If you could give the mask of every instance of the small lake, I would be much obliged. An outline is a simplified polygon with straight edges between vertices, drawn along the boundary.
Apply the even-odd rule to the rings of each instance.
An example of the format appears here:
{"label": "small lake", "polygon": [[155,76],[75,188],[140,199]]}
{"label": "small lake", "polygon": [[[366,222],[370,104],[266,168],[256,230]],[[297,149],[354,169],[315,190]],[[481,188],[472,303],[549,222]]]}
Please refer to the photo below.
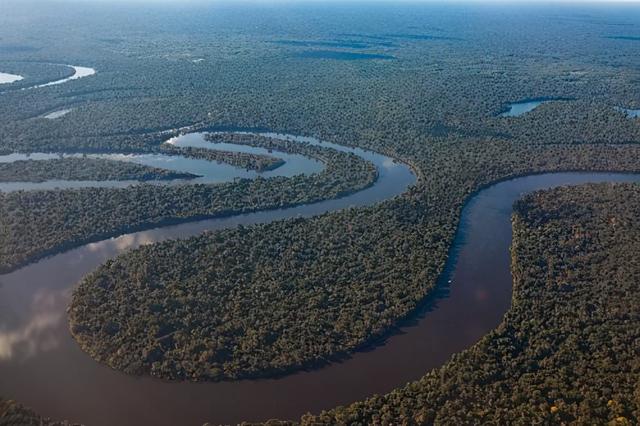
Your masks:
{"label": "small lake", "polygon": [[640,116],[640,109],[629,109],[620,107],[616,107],[616,111],[617,110],[624,113],[630,118],[639,118]]}
{"label": "small lake", "polygon": [[541,98],[539,99],[533,99],[521,101],[509,104],[506,110],[499,114],[500,117],[517,117],[532,111],[542,104],[555,101],[566,100],[559,98]]}
{"label": "small lake", "polygon": [[25,78],[23,76],[6,73],[4,73],[0,72],[0,84],[7,84],[22,80]]}

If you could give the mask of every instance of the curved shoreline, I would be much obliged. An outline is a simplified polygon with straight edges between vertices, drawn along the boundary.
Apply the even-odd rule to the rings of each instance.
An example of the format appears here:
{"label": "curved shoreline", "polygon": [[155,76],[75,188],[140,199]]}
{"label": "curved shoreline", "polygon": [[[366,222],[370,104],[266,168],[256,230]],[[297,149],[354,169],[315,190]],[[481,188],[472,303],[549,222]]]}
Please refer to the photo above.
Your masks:
{"label": "curved shoreline", "polygon": [[282,161],[275,167],[263,170],[252,170],[239,167],[224,162],[189,156],[185,153],[175,152],[132,152],[122,153],[110,151],[96,152],[48,152],[16,153],[0,156],[0,163],[8,163],[23,160],[43,161],[68,157],[82,157],[127,162],[183,173],[187,172],[193,175],[192,179],[175,179],[155,181],[119,180],[107,181],[85,180],[47,180],[39,182],[18,181],[12,182],[0,182],[0,192],[10,192],[22,190],[40,190],[73,189],[92,187],[121,188],[144,183],[149,184],[177,185],[182,184],[215,184],[232,182],[237,179],[248,179],[278,177],[289,177],[299,174],[309,175],[322,172],[326,165],[318,158],[305,156],[299,153],[273,150],[267,154],[267,150],[258,146],[204,143],[198,144],[185,138],[195,136],[202,139],[206,133],[194,133],[171,139],[164,143],[180,148],[187,148],[197,147],[214,151],[244,154],[268,155]]}
{"label": "curved shoreline", "polygon": [[[71,68],[75,71],[71,76],[64,78],[30,86],[20,88],[10,89],[6,91],[0,92],[0,94],[18,92],[51,86],[59,85],[69,81],[91,76],[97,74],[95,68],[56,63],[51,63],[41,62],[51,65],[62,66]],[[24,81],[24,76],[9,74],[0,72],[0,76],[3,75],[14,77],[14,79],[7,81],[0,81],[0,85],[3,83],[13,83],[19,81]]]}
{"label": "curved shoreline", "polygon": [[24,77],[20,75],[1,72],[0,73],[0,84],[10,84],[24,79]]}
{"label": "curved shoreline", "polygon": [[74,69],[74,74],[69,77],[37,85],[32,86],[22,89],[23,90],[35,89],[45,87],[57,85],[65,83],[72,80],[76,80],[82,78],[94,75],[98,72],[94,68],[78,66],[63,64],[55,64],[58,65],[65,66]]}
{"label": "curved shoreline", "polygon": [[[206,140],[206,135],[212,132],[194,132],[179,135],[171,138],[163,143],[184,148],[199,148],[246,153],[259,153],[276,156],[285,162],[277,168],[260,172],[244,170],[228,164],[217,162],[213,168],[213,182],[210,175],[187,180],[177,179],[171,181],[143,182],[149,185],[160,184],[214,184],[234,181],[239,178],[267,178],[276,176],[289,177],[302,174],[309,175],[323,172],[327,166],[327,159],[320,155],[298,153],[294,150],[262,147],[249,144],[214,143]],[[83,239],[64,243],[60,246],[43,251],[18,264],[0,268],[0,274],[10,273],[47,257],[58,254],[85,244],[97,242],[106,238],[114,238],[122,234],[134,233],[166,226],[184,224],[213,219],[222,219],[254,212],[283,212],[295,207],[314,206],[330,200],[317,197],[308,204],[291,202],[287,204],[260,209],[243,208],[211,214],[182,217],[163,218],[142,224],[124,226],[117,229],[99,233]],[[253,134],[278,140],[299,142],[309,145],[327,148],[361,157],[365,161],[373,163],[378,173],[370,183],[357,189],[341,193],[332,199],[348,202],[349,198],[378,184],[381,169],[400,168],[405,167],[404,163],[388,166],[387,161],[389,157],[359,148],[344,147],[340,145],[320,141],[316,138],[269,132],[256,132],[234,131],[227,133]],[[70,188],[88,186],[124,187],[139,183],[136,181],[48,181],[43,184],[64,183]],[[206,160],[184,158],[188,162],[184,168],[167,168],[162,165],[141,161],[137,163],[160,167],[180,172],[198,172],[185,167],[194,164],[205,163],[209,170],[213,162]],[[415,176],[406,170],[404,188],[415,182]],[[225,173],[230,171],[234,174],[218,182],[216,173],[221,169]],[[137,154],[119,154],[111,152],[103,155],[107,157],[125,157]],[[33,184],[26,182],[16,182],[17,186],[26,187]],[[138,157],[163,155],[154,153],[138,154]],[[42,158],[47,158],[57,154],[44,153]],[[21,154],[10,154],[6,157],[14,156],[20,159]],[[383,193],[375,202],[386,199]],[[174,158],[182,157],[178,155],[164,155]],[[0,188],[11,183],[0,183]],[[87,155],[100,156],[96,153]],[[351,206],[346,204],[341,208]]]}
{"label": "curved shoreline", "polygon": [[[83,399],[82,395],[108,388],[115,382],[127,387],[148,386],[164,388],[165,383],[157,380],[127,376],[96,363],[83,352],[69,334],[65,311],[68,305],[71,288],[88,272],[116,254],[139,245],[167,239],[183,238],[210,230],[236,226],[240,223],[258,223],[303,216],[308,217],[354,206],[374,204],[400,194],[416,180],[409,167],[390,158],[370,151],[340,147],[342,151],[361,153],[365,160],[374,162],[380,176],[370,187],[343,197],[295,207],[250,213],[196,222],[190,221],[177,226],[158,228],[105,240],[75,248],[0,277],[0,300],[9,307],[0,318],[5,324],[0,323],[0,373],[3,377],[0,393],[23,401],[46,414],[58,410],[69,411],[65,404],[51,399],[52,395],[42,386],[43,382],[60,384],[77,379],[76,385],[59,387],[54,399],[65,392],[81,391],[79,395],[63,399],[69,403]],[[188,397],[189,393],[171,385],[170,393],[180,398]],[[192,383],[189,388],[207,397],[209,390]],[[104,412],[99,416],[109,424],[120,424],[121,420],[110,420]],[[19,353],[18,347],[21,343],[27,346],[25,353]],[[50,363],[59,361],[67,366],[50,367]],[[88,379],[93,383],[90,387],[80,384]],[[145,391],[134,391],[135,395],[150,395]],[[46,398],[38,403],[33,400],[33,396]],[[125,395],[127,391],[118,391],[111,396]],[[105,402],[104,395],[94,402],[101,404]],[[64,417],[78,417],[73,412]],[[46,378],[50,374],[62,376]],[[136,421],[145,424],[153,421]],[[326,148],[332,144],[322,143]],[[22,396],[25,391],[29,397]],[[105,407],[110,413],[112,408]]]}
{"label": "curved shoreline", "polygon": [[[603,181],[640,181],[640,175],[616,173],[543,173],[511,179],[486,187],[469,198],[462,211],[458,228],[445,269],[436,291],[412,317],[400,323],[395,333],[387,337],[384,345],[367,352],[358,352],[341,362],[333,363],[320,370],[305,371],[282,378],[215,383],[168,383],[149,378],[132,378],[97,365],[81,352],[85,359],[78,359],[74,363],[81,377],[89,370],[103,387],[102,392],[86,389],[78,397],[80,401],[88,398],[101,408],[88,410],[73,403],[73,397],[63,404],[35,403],[34,398],[8,393],[46,415],[86,422],[88,425],[153,423],[158,424],[201,424],[207,421],[235,423],[244,420],[264,420],[268,418],[295,418],[307,411],[318,411],[361,399],[373,393],[383,393],[421,376],[430,369],[442,364],[450,355],[468,347],[497,325],[510,305],[511,285],[508,248],[511,236],[510,218],[512,201],[528,191],[566,184]],[[226,226],[235,226],[239,223],[256,223],[274,219],[265,211],[205,222],[226,222]],[[167,228],[154,230],[165,238],[183,237],[187,226],[192,234],[211,227],[190,223],[173,228],[173,232],[166,233]],[[118,237],[132,240],[127,244],[121,244],[119,250],[144,243],[145,233]],[[492,270],[492,275],[474,273],[474,267],[495,265],[496,260],[502,267]],[[80,349],[66,346],[61,357],[74,359]],[[71,261],[82,251],[81,247],[59,256]],[[25,269],[47,269],[54,257]],[[485,238],[487,231],[498,245],[487,247]],[[122,401],[119,394],[134,395],[132,400]],[[100,249],[87,249],[91,244],[83,248],[100,254]],[[125,389],[117,385],[125,379]],[[144,409],[159,402],[154,409]],[[107,418],[104,409],[111,413]],[[487,216],[487,209],[494,214]]]}
{"label": "curved shoreline", "polygon": [[575,101],[575,98],[559,97],[537,97],[533,98],[526,98],[518,101],[510,102],[497,113],[495,117],[504,118],[517,118],[534,110],[543,104],[552,102]]}

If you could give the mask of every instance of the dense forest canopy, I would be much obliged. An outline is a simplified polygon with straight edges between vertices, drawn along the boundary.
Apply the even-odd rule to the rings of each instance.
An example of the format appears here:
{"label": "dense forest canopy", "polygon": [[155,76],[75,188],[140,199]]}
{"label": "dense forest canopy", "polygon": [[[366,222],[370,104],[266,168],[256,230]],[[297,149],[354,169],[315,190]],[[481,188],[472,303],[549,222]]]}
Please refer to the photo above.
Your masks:
{"label": "dense forest canopy", "polygon": [[8,163],[0,163],[0,182],[40,182],[48,180],[136,180],[144,181],[153,180],[185,179],[197,177],[193,174],[172,172],[167,170],[128,162],[102,159],[68,157],[59,159],[41,160],[20,160]]}
{"label": "dense forest canopy", "polygon": [[[115,258],[84,279],[75,294],[70,315],[72,333],[91,356],[120,370],[174,379],[215,380],[274,375],[320,364],[358,349],[406,318],[433,289],[447,257],[462,206],[471,194],[494,181],[524,174],[563,170],[640,171],[640,121],[619,109],[640,109],[639,8],[631,6],[377,4],[206,5],[123,5],[117,8],[101,3],[48,4],[7,0],[11,13],[0,14],[0,72],[23,75],[25,80],[0,85],[0,152],[168,152],[230,162],[241,167],[268,169],[278,165],[274,158],[220,154],[163,146],[173,129],[258,129],[314,136],[330,142],[374,150],[411,165],[419,181],[402,195],[372,207],[341,211],[317,217],[207,234],[189,240],[146,247]],[[541,368],[537,376],[524,375],[517,392],[507,396],[500,390],[549,351],[560,351],[545,367],[556,368],[562,354],[584,350],[539,334],[538,325],[548,321],[561,331],[570,326],[543,309],[542,302],[573,318],[572,307],[602,313],[586,306],[586,297],[606,292],[605,309],[622,300],[604,284],[610,267],[634,277],[633,261],[610,243],[614,237],[633,249],[634,204],[620,205],[618,200],[638,198],[635,186],[592,187],[530,198],[518,206],[516,247],[516,290],[537,299],[521,301],[537,318],[524,325],[517,303],[500,329],[438,371],[405,388],[303,421],[383,423],[404,419],[418,423],[479,420],[493,414],[495,421],[517,421],[524,416],[550,421],[637,419],[636,403],[620,394],[605,395],[602,385],[607,379],[620,378],[626,390],[636,368],[622,345],[618,371],[606,370],[611,376],[585,375],[582,385],[597,389],[580,397],[560,386],[551,400],[528,389],[556,383]],[[378,176],[374,167],[359,157],[324,148],[249,137],[248,143],[289,150],[323,160],[326,169],[316,176],[247,180],[222,185],[140,186],[125,189],[99,188],[0,194],[0,268],[6,271],[61,250],[121,232],[206,217],[296,205],[339,196],[368,187]],[[551,203],[554,195],[586,229],[594,228],[602,240],[581,240],[582,247],[601,268],[576,273],[583,287],[545,288],[549,276],[571,281],[557,268],[536,276],[540,257],[568,259],[577,269],[585,262],[563,245],[547,246],[548,237],[568,238],[564,206]],[[71,75],[66,64],[93,67],[98,74],[62,85],[20,90]],[[556,98],[519,117],[499,117],[511,102]],[[523,336],[546,339],[542,345],[508,353],[510,370],[497,370],[504,353]],[[583,332],[624,342],[632,331],[601,326]],[[614,230],[597,221],[609,211],[633,217]],[[578,356],[575,371],[560,370],[568,383],[592,365]],[[116,166],[93,165],[82,172],[98,177],[119,172]],[[52,162],[53,169],[28,171],[33,180],[62,175]],[[494,401],[501,409],[488,413],[464,399]],[[48,112],[69,108],[73,111],[52,121],[41,117]],[[1,402],[0,415],[19,411],[13,403]],[[551,206],[557,210],[536,228],[532,226]],[[589,200],[595,207],[580,209],[576,199]],[[590,349],[606,358],[608,351],[595,344]],[[623,292],[631,294],[631,280]]]}
{"label": "dense forest canopy", "polygon": [[391,393],[302,419],[303,424],[520,424],[601,424],[624,425],[637,424],[640,418],[638,347],[636,343],[640,337],[640,299],[638,292],[640,273],[637,256],[640,249],[640,186],[636,184],[599,184],[562,188],[534,193],[517,202],[513,219],[512,269],[514,281],[512,306],[500,326],[471,348],[455,356],[442,367],[427,374],[421,379]]}
{"label": "dense forest canopy", "polygon": [[[279,208],[343,196],[369,186],[377,180],[377,169],[373,164],[354,154],[314,145],[253,135],[238,136],[226,135],[217,138],[287,152],[303,154],[323,162],[325,166],[321,173],[307,175],[301,174],[290,177],[243,179],[230,183],[163,186],[146,184],[125,188],[86,188],[49,191],[39,190],[0,193],[0,226],[10,231],[0,235],[0,270],[11,270],[27,262],[81,243],[124,232],[190,220],[224,216],[259,210]],[[273,162],[273,157],[203,153],[202,149],[180,148],[165,148],[172,153],[180,153],[199,158],[222,160],[244,166],[257,165],[260,161]]]}

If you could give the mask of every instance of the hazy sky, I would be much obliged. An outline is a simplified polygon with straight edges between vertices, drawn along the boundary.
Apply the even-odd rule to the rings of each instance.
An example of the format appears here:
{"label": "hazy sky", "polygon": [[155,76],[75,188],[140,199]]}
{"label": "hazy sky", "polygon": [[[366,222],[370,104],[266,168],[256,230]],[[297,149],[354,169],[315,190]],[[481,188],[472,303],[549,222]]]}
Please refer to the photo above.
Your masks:
{"label": "hazy sky", "polygon": [[[269,6],[274,5],[298,4],[313,3],[320,4],[343,3],[384,3],[391,4],[395,3],[412,4],[438,4],[443,5],[450,4],[507,5],[547,5],[551,6],[572,5],[601,5],[605,6],[618,4],[631,6],[640,5],[640,0],[27,0],[27,2],[38,2],[55,4],[69,2],[91,4],[143,4],[176,5],[174,6],[228,4],[243,4],[248,5],[252,4]],[[0,0],[0,14],[2,11],[2,4],[4,0]],[[17,1],[18,3],[22,0],[8,0],[8,2]]]}
{"label": "hazy sky", "polygon": [[[220,2],[233,3],[260,3],[267,4],[271,3],[275,4],[280,3],[298,3],[313,2],[318,3],[343,2],[384,2],[391,3],[395,1],[406,3],[439,3],[443,4],[450,3],[484,3],[489,4],[502,3],[521,4],[544,3],[548,4],[571,3],[640,3],[640,0],[72,0],[79,2],[100,2],[107,3],[124,2],[129,3],[133,2],[144,3],[172,3],[176,4],[193,3],[216,3]],[[41,0],[44,1],[59,1],[57,0]]]}

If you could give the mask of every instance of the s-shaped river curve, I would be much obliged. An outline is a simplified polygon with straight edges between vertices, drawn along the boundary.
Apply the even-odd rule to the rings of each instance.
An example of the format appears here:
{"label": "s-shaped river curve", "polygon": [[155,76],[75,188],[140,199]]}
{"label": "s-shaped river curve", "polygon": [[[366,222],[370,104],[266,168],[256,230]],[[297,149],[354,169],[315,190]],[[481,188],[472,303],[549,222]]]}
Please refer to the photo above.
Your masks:
{"label": "s-shaped river curve", "polygon": [[[47,416],[69,419],[89,425],[200,425],[207,421],[226,423],[273,418],[296,418],[308,411],[317,411],[364,398],[373,393],[381,393],[418,378],[430,369],[442,364],[452,354],[469,346],[497,325],[510,304],[511,290],[508,249],[511,237],[510,216],[512,202],[528,191],[564,184],[603,181],[640,181],[636,175],[575,173],[532,176],[499,183],[480,192],[465,207],[451,253],[436,294],[429,299],[413,324],[406,324],[382,346],[368,352],[360,352],[346,360],[318,370],[297,373],[283,378],[221,383],[169,383],[153,379],[128,376],[96,363],[81,351],[68,332],[65,312],[73,286],[85,275],[109,258],[139,245],[168,239],[183,238],[208,230],[226,228],[243,224],[262,223],[294,216],[311,216],[351,206],[370,205],[402,193],[416,179],[408,167],[376,153],[329,144],[323,145],[360,155],[378,166],[379,178],[372,187],[343,198],[290,208],[188,223],[129,234],[79,247],[41,261],[0,277],[0,395],[17,399]],[[200,135],[186,135],[172,142],[195,146],[202,142]],[[312,143],[320,143],[310,138],[296,138]],[[45,185],[65,185],[48,181]]]}
{"label": "s-shaped river curve", "polygon": [[[640,182],[640,175],[608,173],[553,173],[522,177],[498,183],[479,192],[466,204],[446,268],[436,292],[412,321],[401,326],[400,331],[374,350],[356,353],[350,358],[318,370],[300,372],[283,378],[214,383],[170,383],[146,377],[133,377],[115,371],[95,362],[82,352],[68,333],[65,312],[71,289],[84,275],[109,258],[140,244],[195,235],[207,230],[264,222],[295,216],[310,216],[346,207],[371,204],[401,193],[414,179],[408,167],[381,155],[362,150],[338,147],[361,155],[379,166],[380,178],[374,186],[344,198],[291,208],[189,223],[130,234],[80,247],[47,259],[0,277],[1,324],[0,345],[0,394],[18,399],[46,416],[70,419],[90,425],[201,425],[205,422],[224,423],[275,418],[295,418],[308,411],[314,412],[391,390],[444,363],[451,355],[468,347],[497,325],[511,302],[511,281],[508,248],[511,240],[510,218],[514,201],[529,192],[560,185],[610,181]],[[13,340],[25,346],[7,357],[7,344]]]}
{"label": "s-shaped river curve", "polygon": [[[71,76],[64,78],[30,86],[19,89],[13,89],[3,92],[0,91],[0,94],[3,93],[28,90],[59,85],[71,81],[91,76],[96,74],[96,69],[89,67],[78,66],[63,64],[52,64],[50,65],[62,66],[72,68],[74,72]],[[23,80],[24,76],[0,72],[0,84],[6,83],[7,84]]]}
{"label": "s-shaped river curve", "polygon": [[[186,223],[133,233],[85,245],[42,260],[0,277],[0,395],[18,400],[46,416],[71,419],[90,425],[190,424],[199,425],[210,419],[231,422],[254,415],[247,408],[262,400],[268,410],[282,408],[281,403],[269,397],[291,398],[277,390],[288,379],[216,383],[169,383],[154,379],[128,376],[97,363],[84,353],[69,334],[66,315],[72,289],[82,277],[110,258],[137,246],[169,239],[185,238],[210,230],[233,227],[242,224],[262,223],[293,217],[308,217],[349,207],[370,205],[399,195],[415,182],[416,177],[408,166],[374,152],[319,141],[313,138],[267,133],[260,133],[265,136],[308,143],[355,154],[374,164],[378,170],[378,177],[372,186],[344,197],[296,207]],[[176,145],[259,153],[256,148],[226,144],[212,144],[206,141],[203,133],[191,133],[167,141]],[[129,185],[133,182],[82,182],[48,181],[40,184],[12,182],[3,190],[36,189],[51,189],[57,187],[114,186]],[[284,165],[268,173],[286,175],[319,171],[315,160],[289,154]],[[120,159],[160,167],[166,156],[140,155],[121,158],[110,154],[105,158]],[[168,167],[174,170],[202,175],[202,168],[193,169],[202,160],[180,158],[179,167]],[[219,178],[216,168],[229,169],[228,165],[208,163],[210,170],[203,179]],[[222,173],[224,180],[252,173],[237,169],[238,176]],[[34,158],[45,160],[52,155],[41,153]],[[21,155],[13,154],[6,161],[23,159]],[[268,153],[283,159],[283,153]]]}
{"label": "s-shaped river curve", "polygon": [[[68,332],[65,312],[73,286],[85,275],[109,258],[142,244],[191,236],[209,230],[266,222],[297,216],[311,216],[351,206],[371,205],[402,193],[416,179],[408,167],[376,153],[329,144],[323,145],[355,153],[374,163],[379,169],[379,178],[372,187],[343,198],[290,208],[201,221],[137,232],[82,246],[43,260],[0,277],[0,395],[17,399],[46,416],[68,419],[90,425],[200,425],[205,422],[234,423],[245,420],[294,419],[308,411],[314,412],[367,397],[373,393],[383,393],[417,378],[443,363],[453,354],[470,346],[499,323],[511,300],[511,280],[508,249],[511,241],[510,219],[513,202],[528,192],[568,184],[610,181],[640,182],[640,175],[605,173],[558,173],[529,176],[498,183],[478,192],[465,206],[450,255],[436,291],[410,323],[402,324],[398,333],[374,350],[354,354],[351,358],[318,370],[297,373],[283,378],[214,383],[169,383],[146,377],[140,378],[125,375],[95,362],[81,351]],[[199,135],[185,135],[181,141],[197,147]],[[314,139],[293,137],[300,140],[318,144]]]}

